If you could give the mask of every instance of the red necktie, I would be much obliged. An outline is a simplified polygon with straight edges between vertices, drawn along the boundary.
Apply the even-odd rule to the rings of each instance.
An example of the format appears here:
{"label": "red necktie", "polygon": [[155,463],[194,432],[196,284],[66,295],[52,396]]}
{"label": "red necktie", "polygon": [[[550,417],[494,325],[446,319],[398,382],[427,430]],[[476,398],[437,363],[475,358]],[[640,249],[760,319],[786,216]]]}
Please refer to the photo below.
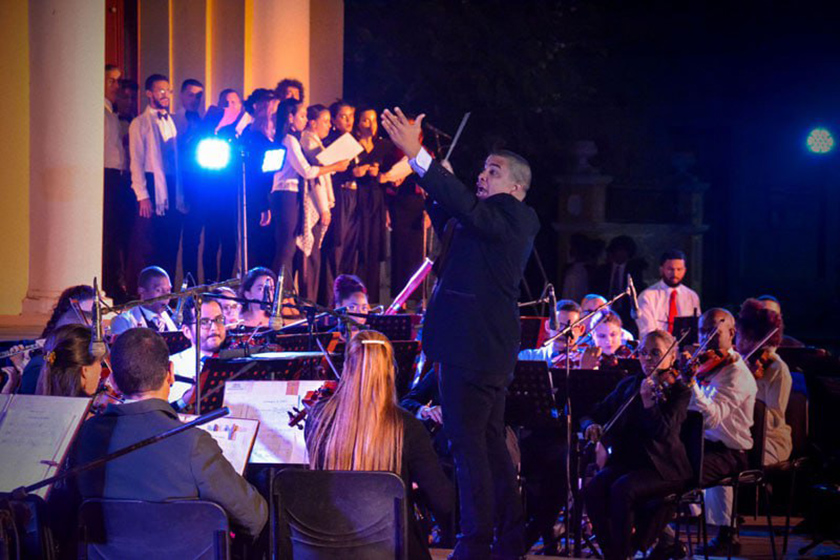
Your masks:
{"label": "red necktie", "polygon": [[669,300],[668,323],[668,332],[673,335],[674,321],[677,316],[677,291],[675,290],[671,290]]}

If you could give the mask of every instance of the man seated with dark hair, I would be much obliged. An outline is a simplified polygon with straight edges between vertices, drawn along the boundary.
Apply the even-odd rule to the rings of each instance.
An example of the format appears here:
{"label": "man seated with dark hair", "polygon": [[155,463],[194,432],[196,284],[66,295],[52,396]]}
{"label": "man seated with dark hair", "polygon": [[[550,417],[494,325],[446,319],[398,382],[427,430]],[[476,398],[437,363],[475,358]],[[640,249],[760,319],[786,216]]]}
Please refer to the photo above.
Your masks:
{"label": "man seated with dark hair", "polygon": [[[168,301],[162,300],[151,304],[135,307],[115,317],[111,323],[111,332],[114,336],[133,328],[150,328],[160,332],[171,332],[177,329],[170,315]],[[169,275],[164,269],[158,266],[150,266],[143,269],[138,275],[137,286],[138,297],[142,300],[148,300],[168,294],[172,292],[172,287]]]}
{"label": "man seated with dark hair", "polygon": [[[251,537],[258,536],[267,521],[267,504],[260,494],[235,471],[211,436],[200,429],[194,428],[176,436],[163,440],[107,463],[104,467],[83,473],[77,478],[81,497],[165,502],[170,500],[197,499],[215,502],[226,511],[232,524]],[[83,464],[180,425],[177,414],[167,402],[174,376],[167,346],[162,337],[152,330],[140,328],[127,331],[116,340],[111,352],[112,374],[116,385],[126,398],[125,405],[111,405],[101,414],[90,419],[82,426],[71,457],[73,465]]]}

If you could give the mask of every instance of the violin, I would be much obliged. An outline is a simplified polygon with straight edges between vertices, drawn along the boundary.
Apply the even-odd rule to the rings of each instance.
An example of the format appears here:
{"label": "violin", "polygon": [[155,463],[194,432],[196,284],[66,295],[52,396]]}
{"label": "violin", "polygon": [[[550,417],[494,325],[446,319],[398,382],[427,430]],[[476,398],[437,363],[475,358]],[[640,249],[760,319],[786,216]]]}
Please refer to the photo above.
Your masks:
{"label": "violin", "polygon": [[656,371],[652,376],[655,383],[653,391],[654,401],[663,402],[667,400],[669,389],[678,383],[689,383],[695,379],[700,381],[721,367],[735,363],[739,357],[720,350],[706,350],[699,351],[680,367],[674,366]]}
{"label": "violin", "polygon": [[695,364],[691,365],[684,371],[684,375],[690,380],[693,376],[701,380],[721,367],[733,364],[739,359],[736,355],[716,349],[714,350],[707,350],[699,354],[696,358]]}
{"label": "violin", "polygon": [[774,361],[774,351],[770,348],[765,348],[759,352],[755,352],[753,355],[748,357],[747,361],[747,365],[756,380],[762,379],[764,377],[766,370]]}
{"label": "violin", "polygon": [[288,425],[291,427],[296,427],[303,429],[301,423],[306,417],[308,413],[317,402],[328,399],[334,395],[338,386],[338,381],[325,381],[323,385],[317,390],[307,392],[302,399],[302,408],[294,408],[288,413],[290,419]]}

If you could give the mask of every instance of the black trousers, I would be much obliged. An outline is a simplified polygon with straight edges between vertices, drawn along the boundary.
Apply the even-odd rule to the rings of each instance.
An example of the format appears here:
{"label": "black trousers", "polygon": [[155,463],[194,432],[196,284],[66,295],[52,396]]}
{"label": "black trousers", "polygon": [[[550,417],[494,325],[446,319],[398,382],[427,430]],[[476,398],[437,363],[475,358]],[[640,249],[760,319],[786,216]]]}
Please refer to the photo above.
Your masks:
{"label": "black trousers", "polygon": [[521,454],[521,467],[524,480],[526,529],[526,544],[531,545],[541,537],[547,545],[553,538],[553,527],[565,502],[566,477],[565,458],[567,447],[565,441],[565,430],[560,427],[532,429],[521,429],[519,443]]}
{"label": "black trousers", "polygon": [[714,442],[707,439],[704,443],[704,449],[702,475],[701,486],[708,486],[716,481],[739,472],[746,469],[748,465],[747,457],[744,451],[730,449],[720,442]]}
{"label": "black trousers", "polygon": [[470,371],[455,365],[442,363],[440,367],[440,389],[445,432],[450,441],[451,449],[456,468],[460,507],[460,532],[453,556],[458,559],[489,559],[492,547],[495,558],[518,558],[524,551],[524,528],[521,501],[516,485],[516,474],[505,441],[504,412],[506,387],[468,381],[481,378],[480,372]]}
{"label": "black trousers", "polygon": [[[604,552],[605,560],[624,559],[633,555],[632,532],[635,521],[635,514],[640,507],[655,498],[662,498],[682,488],[683,481],[665,481],[653,467],[631,469],[615,465],[604,468],[593,478],[584,490],[584,502],[599,544]],[[648,533],[648,529],[638,528],[638,534]]]}
{"label": "black trousers", "polygon": [[295,239],[295,233],[298,227],[300,210],[299,194],[296,192],[282,191],[271,192],[270,199],[272,221],[274,225],[275,253],[271,269],[278,273],[284,265],[286,269],[285,284],[284,289],[291,289],[293,282],[293,267],[296,248]]}
{"label": "black trousers", "polygon": [[320,284],[321,295],[319,299],[333,305],[333,285],[336,277],[341,274],[356,274],[358,261],[359,217],[357,213],[357,190],[349,189],[334,185],[336,204],[333,210],[333,219],[326,233],[322,247],[322,259]]}
{"label": "black trousers", "polygon": [[135,217],[130,246],[129,269],[127,276],[130,294],[136,294],[137,277],[142,269],[148,266],[155,265],[160,266],[173,277],[177,266],[177,259],[183,216],[176,208],[175,177],[167,177],[169,207],[163,216],[158,216],[155,210],[155,194],[154,175],[146,173],[147,188],[149,193],[152,206],[152,218]]}
{"label": "black trousers", "polygon": [[[400,193],[391,200],[390,206],[391,228],[391,296],[395,298],[405,286],[413,274],[422,264],[424,256],[424,198],[420,195]],[[417,291],[412,298],[421,299],[421,292]],[[413,188],[413,185],[403,185],[403,187]]]}
{"label": "black trousers", "polygon": [[117,169],[104,168],[103,240],[102,255],[102,287],[106,294],[120,302],[129,296],[126,275],[128,252],[134,218],[137,212],[135,198],[130,187],[130,175]]}

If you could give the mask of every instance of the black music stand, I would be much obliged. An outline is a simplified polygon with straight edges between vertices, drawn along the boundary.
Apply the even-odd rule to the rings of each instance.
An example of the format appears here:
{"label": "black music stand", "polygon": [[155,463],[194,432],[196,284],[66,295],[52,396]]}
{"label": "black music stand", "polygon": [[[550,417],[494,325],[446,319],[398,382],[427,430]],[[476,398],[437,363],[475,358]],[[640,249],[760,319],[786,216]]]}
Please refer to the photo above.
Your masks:
{"label": "black music stand", "polygon": [[689,333],[682,343],[681,348],[687,345],[696,344],[698,340],[699,317],[695,315],[690,316],[682,316],[674,318],[673,332],[675,337],[687,331]]}
{"label": "black music stand", "polygon": [[[602,400],[614,390],[618,384],[627,374],[624,370],[588,370],[577,369],[569,371],[569,382],[573,404],[573,424],[577,425],[581,418],[590,413],[596,404]],[[557,402],[565,402],[566,394],[566,371],[562,368],[552,368],[550,372],[556,393]]]}
{"label": "black music stand", "polygon": [[532,429],[553,426],[559,426],[561,422],[554,397],[548,365],[545,361],[518,361],[515,366],[513,380],[507,389],[505,405],[505,423],[509,425]]}
{"label": "black music stand", "polygon": [[520,316],[521,334],[521,339],[520,350],[537,348],[539,341],[540,335],[545,319],[544,317],[528,316]]}
{"label": "black music stand", "polygon": [[319,369],[323,356],[319,356],[270,359],[256,359],[252,358],[228,360],[213,358],[206,361],[200,376],[202,401],[201,408],[203,413],[215,410],[222,407],[224,392],[223,385],[228,380],[247,381],[252,380],[267,381],[318,380],[332,378],[321,374]]}
{"label": "black music stand", "polygon": [[627,375],[631,375],[642,374],[643,370],[640,360],[636,358],[617,358],[618,365],[618,369],[624,371]]}
{"label": "black music stand", "polygon": [[170,356],[181,352],[191,347],[191,343],[184,333],[180,331],[176,331],[160,332],[159,333],[164,339],[169,349]]}
{"label": "black music stand", "polygon": [[408,314],[380,315],[368,314],[366,320],[366,325],[370,328],[380,332],[386,336],[390,341],[405,341],[412,340],[412,315]]}
{"label": "black music stand", "polygon": [[276,345],[278,351],[292,352],[315,351],[319,349],[318,345],[313,338],[318,338],[323,346],[328,349],[335,339],[339,337],[339,332],[321,332],[312,334],[311,338],[309,334],[277,334],[273,333],[268,336],[272,344]]}

